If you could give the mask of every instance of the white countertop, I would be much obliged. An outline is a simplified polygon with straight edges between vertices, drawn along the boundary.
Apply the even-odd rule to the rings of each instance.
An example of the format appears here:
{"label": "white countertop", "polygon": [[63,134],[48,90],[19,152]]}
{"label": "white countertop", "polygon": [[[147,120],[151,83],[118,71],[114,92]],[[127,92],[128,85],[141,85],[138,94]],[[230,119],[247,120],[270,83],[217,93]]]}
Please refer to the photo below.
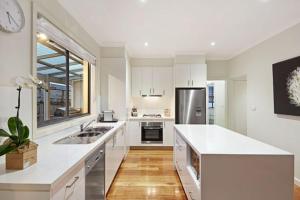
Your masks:
{"label": "white countertop", "polygon": [[221,127],[216,125],[175,125],[175,129],[180,133],[182,137],[188,144],[192,146],[195,151],[199,154],[225,154],[248,155],[292,155],[291,153],[284,151],[280,149],[245,136],[227,129]]}
{"label": "white countertop", "polygon": [[171,120],[175,120],[175,118],[173,117],[167,117],[163,116],[159,118],[155,117],[144,117],[142,116],[134,117],[131,116],[127,119],[132,121],[134,120],[143,121],[141,120],[148,121],[146,120],[150,121],[148,120],[154,121],[158,121]]}
{"label": "white countertop", "polygon": [[115,127],[112,129],[99,139],[95,142],[90,144],[52,144],[56,141],[67,136],[75,133],[79,131],[78,127],[70,128],[56,134],[50,135],[39,139],[34,141],[38,144],[38,154],[37,163],[30,167],[23,170],[15,171],[6,170],[5,167],[4,156],[1,157],[0,164],[0,189],[19,188],[23,188],[36,186],[35,189],[49,189],[53,183],[63,176],[66,172],[76,165],[83,161],[91,153],[114,133],[118,129],[126,123],[124,121],[120,121],[116,123],[95,123],[91,126],[111,126]]}

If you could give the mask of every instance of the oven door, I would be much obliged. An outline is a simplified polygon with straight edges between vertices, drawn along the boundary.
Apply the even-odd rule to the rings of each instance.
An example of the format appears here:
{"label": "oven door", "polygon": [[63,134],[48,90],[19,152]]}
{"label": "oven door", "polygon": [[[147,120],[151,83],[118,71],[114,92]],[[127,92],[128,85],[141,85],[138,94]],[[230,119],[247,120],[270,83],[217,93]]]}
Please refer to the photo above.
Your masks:
{"label": "oven door", "polygon": [[151,143],[158,144],[162,144],[163,142],[163,127],[160,123],[158,124],[148,124],[142,123],[141,133],[142,133],[141,137],[142,143],[151,144]]}

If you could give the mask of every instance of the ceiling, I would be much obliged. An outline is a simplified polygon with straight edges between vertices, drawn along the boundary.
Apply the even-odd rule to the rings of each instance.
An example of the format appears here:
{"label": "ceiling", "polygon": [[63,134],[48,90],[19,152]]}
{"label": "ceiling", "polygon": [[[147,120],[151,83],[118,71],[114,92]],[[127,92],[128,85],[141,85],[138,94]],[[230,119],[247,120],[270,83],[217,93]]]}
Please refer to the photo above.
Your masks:
{"label": "ceiling", "polygon": [[[226,59],[231,58],[247,49],[280,32],[295,24],[300,22],[300,0],[88,0],[84,1],[80,0],[58,0],[65,8],[100,45],[105,46],[113,46],[126,45],[129,55],[133,57],[172,57],[177,54],[206,54],[209,59]],[[146,41],[149,46],[144,46]],[[215,41],[215,46],[210,45]]]}

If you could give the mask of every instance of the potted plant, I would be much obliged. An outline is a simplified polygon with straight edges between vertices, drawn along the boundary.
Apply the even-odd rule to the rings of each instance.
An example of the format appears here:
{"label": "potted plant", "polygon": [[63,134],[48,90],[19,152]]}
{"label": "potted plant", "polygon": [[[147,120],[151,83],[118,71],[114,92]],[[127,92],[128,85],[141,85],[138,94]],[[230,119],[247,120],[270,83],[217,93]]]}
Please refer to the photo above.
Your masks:
{"label": "potted plant", "polygon": [[[19,116],[20,107],[21,103],[21,92],[22,88],[21,84],[18,84],[21,81],[17,81],[18,86],[17,90],[18,92],[18,104],[16,107],[17,111],[16,116],[8,118],[8,131],[3,130],[5,129],[0,129],[0,137],[7,138],[0,147],[0,156],[6,155],[6,169],[23,169],[27,167],[32,165],[37,162],[37,144],[33,142],[29,139],[29,130],[28,126],[24,125]],[[23,79],[21,80],[30,80],[30,83],[35,85],[40,88],[47,90],[43,87],[44,85],[42,82],[32,78],[30,79]],[[26,85],[29,86],[28,82]]]}

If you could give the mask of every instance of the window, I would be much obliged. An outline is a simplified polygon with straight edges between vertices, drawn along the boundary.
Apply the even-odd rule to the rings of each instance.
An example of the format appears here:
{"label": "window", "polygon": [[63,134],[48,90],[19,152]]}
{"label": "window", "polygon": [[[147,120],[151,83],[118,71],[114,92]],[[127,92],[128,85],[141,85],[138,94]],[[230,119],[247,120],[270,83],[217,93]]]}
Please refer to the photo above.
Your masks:
{"label": "window", "polygon": [[37,94],[37,123],[39,127],[59,122],[69,119],[73,117],[85,115],[90,113],[90,106],[89,102],[90,86],[89,82],[90,76],[90,65],[88,61],[81,58],[55,42],[49,39],[40,33],[39,32],[37,42],[37,78],[45,82],[48,87],[48,91],[42,89],[38,89]]}
{"label": "window", "polygon": [[214,108],[214,85],[209,85],[208,88],[208,92],[209,104],[209,108]]}

